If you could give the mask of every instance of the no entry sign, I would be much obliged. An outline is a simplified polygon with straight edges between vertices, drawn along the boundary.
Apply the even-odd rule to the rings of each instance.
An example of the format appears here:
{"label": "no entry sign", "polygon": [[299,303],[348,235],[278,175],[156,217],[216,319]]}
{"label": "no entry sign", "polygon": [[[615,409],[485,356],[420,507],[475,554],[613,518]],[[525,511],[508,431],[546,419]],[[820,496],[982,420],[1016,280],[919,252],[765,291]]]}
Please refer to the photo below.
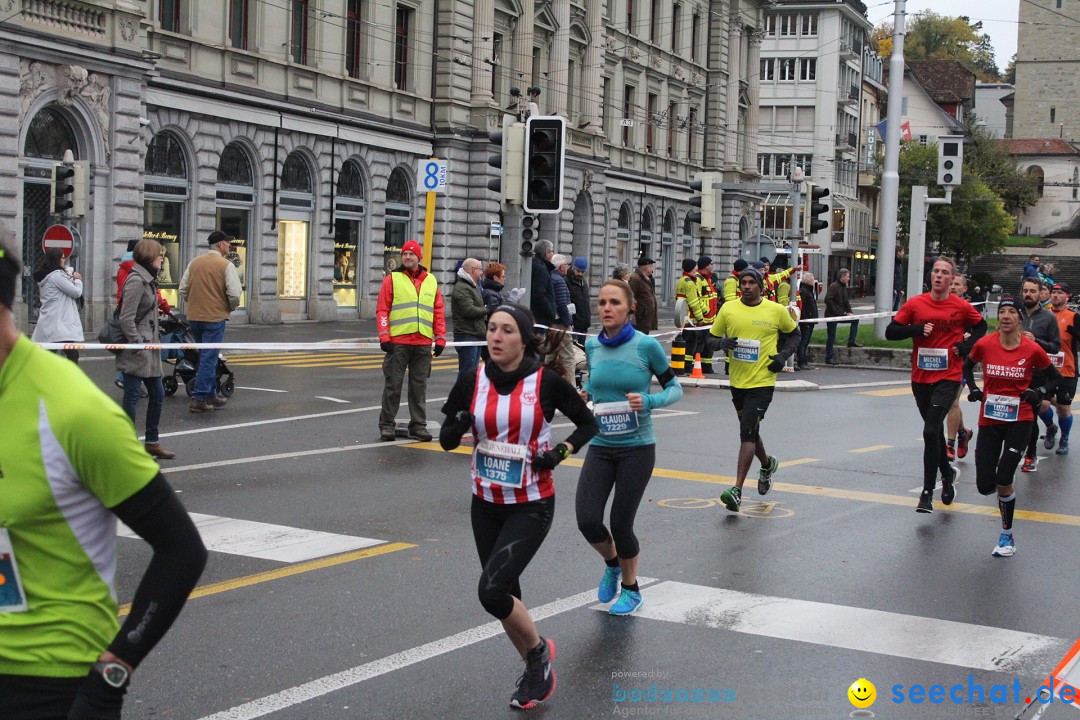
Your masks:
{"label": "no entry sign", "polygon": [[71,230],[67,227],[63,225],[53,225],[46,229],[43,238],[43,248],[45,252],[51,249],[60,249],[66,259],[72,252],[74,247],[74,236]]}

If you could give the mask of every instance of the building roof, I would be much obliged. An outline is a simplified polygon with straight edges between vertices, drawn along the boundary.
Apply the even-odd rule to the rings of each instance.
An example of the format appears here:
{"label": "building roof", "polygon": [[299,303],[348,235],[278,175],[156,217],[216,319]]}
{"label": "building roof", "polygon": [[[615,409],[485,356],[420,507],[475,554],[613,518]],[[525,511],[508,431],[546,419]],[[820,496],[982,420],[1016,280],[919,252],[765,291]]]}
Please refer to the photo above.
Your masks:
{"label": "building roof", "polygon": [[1027,156],[1076,155],[1080,155],[1080,148],[1073,144],[1062,139],[1051,139],[1007,139],[1010,155]]}
{"label": "building roof", "polygon": [[780,0],[771,7],[767,8],[768,10],[781,11],[790,7],[795,7],[807,5],[827,5],[834,6],[838,4],[844,4],[852,8],[860,14],[866,17],[867,11],[867,6],[860,0]]}
{"label": "building roof", "polygon": [[976,75],[957,60],[924,60],[922,61],[910,61],[906,63],[910,71],[924,88],[935,103],[960,103],[973,101],[975,93]]}

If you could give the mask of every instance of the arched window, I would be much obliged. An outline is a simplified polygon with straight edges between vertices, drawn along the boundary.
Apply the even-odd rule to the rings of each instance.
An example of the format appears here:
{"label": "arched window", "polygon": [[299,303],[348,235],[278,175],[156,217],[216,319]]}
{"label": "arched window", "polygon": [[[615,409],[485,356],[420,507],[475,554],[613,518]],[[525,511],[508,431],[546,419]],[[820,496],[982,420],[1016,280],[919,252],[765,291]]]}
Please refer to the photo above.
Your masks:
{"label": "arched window", "polygon": [[405,172],[398,168],[393,171],[387,185],[387,202],[392,203],[410,204],[410,197],[412,193],[411,185],[408,177]]}
{"label": "arched window", "polygon": [[629,244],[630,234],[631,212],[628,204],[624,203],[620,208],[618,219],[618,226],[616,234],[616,249],[615,258],[616,262],[628,262],[629,258]]}
{"label": "arched window", "polygon": [[1044,196],[1044,172],[1042,168],[1038,166],[1032,166],[1027,169],[1026,174],[1035,180],[1037,185],[1037,193],[1040,198]]}
{"label": "arched window", "polygon": [[28,157],[62,161],[65,150],[71,149],[77,159],[79,154],[75,135],[69,122],[60,112],[50,108],[44,108],[35,115],[30,124],[26,138],[24,154]]}
{"label": "arched window", "polygon": [[651,252],[651,246],[653,239],[653,226],[654,220],[652,208],[646,207],[643,213],[640,233],[639,238],[639,246],[638,257],[649,256]]}
{"label": "arched window", "polygon": [[387,274],[392,271],[400,264],[401,249],[410,234],[412,214],[412,186],[409,174],[400,167],[392,172],[387,184],[386,197],[383,268]]}
{"label": "arched window", "polygon": [[187,170],[183,147],[178,139],[169,132],[159,132],[153,138],[147,150],[144,168],[146,175],[182,179],[187,179]]}
{"label": "arched window", "polygon": [[334,202],[334,296],[338,308],[358,308],[358,289],[364,281],[365,270],[361,252],[366,209],[364,184],[361,168],[355,160],[345,161],[339,171],[336,189],[337,195]]}
{"label": "arched window", "polygon": [[363,199],[365,197],[362,173],[358,164],[354,161],[349,160],[344,163],[339,175],[337,187],[337,194],[342,197]]}
{"label": "arched window", "polygon": [[300,153],[294,151],[286,158],[281,175],[281,190],[295,192],[312,194],[312,183],[310,169]]}
{"label": "arched window", "polygon": [[231,143],[224,148],[220,158],[217,173],[217,183],[244,186],[253,186],[253,171],[248,155],[237,143]]}

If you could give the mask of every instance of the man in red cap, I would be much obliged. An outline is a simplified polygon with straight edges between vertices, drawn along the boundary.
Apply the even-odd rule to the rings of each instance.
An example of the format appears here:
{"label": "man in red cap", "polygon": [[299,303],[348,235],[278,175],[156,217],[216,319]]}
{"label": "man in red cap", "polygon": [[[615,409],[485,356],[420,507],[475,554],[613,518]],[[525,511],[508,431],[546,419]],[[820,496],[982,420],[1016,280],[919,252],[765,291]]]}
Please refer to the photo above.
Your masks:
{"label": "man in red cap", "polygon": [[410,416],[409,437],[427,442],[432,440],[426,421],[426,384],[431,371],[432,356],[439,357],[445,348],[446,334],[443,299],[436,280],[420,263],[422,248],[416,241],[411,240],[402,245],[401,264],[383,280],[377,303],[376,316],[380,345],[385,354],[383,365],[385,380],[379,424],[381,441],[395,440],[395,420],[406,370],[409,374],[408,403]]}

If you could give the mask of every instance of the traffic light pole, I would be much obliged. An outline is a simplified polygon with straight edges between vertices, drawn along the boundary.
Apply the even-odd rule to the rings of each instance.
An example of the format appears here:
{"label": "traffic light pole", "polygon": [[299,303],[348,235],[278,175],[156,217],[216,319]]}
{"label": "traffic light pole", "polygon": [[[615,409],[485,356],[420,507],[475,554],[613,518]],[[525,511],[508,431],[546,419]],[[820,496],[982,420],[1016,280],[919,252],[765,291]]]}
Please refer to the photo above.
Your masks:
{"label": "traffic light pole", "polygon": [[909,246],[909,262],[907,284],[907,297],[911,298],[923,292],[923,265],[921,259],[926,255],[926,223],[929,206],[951,204],[952,194],[952,188],[947,188],[945,198],[929,198],[928,193],[928,186],[912,186]]}

